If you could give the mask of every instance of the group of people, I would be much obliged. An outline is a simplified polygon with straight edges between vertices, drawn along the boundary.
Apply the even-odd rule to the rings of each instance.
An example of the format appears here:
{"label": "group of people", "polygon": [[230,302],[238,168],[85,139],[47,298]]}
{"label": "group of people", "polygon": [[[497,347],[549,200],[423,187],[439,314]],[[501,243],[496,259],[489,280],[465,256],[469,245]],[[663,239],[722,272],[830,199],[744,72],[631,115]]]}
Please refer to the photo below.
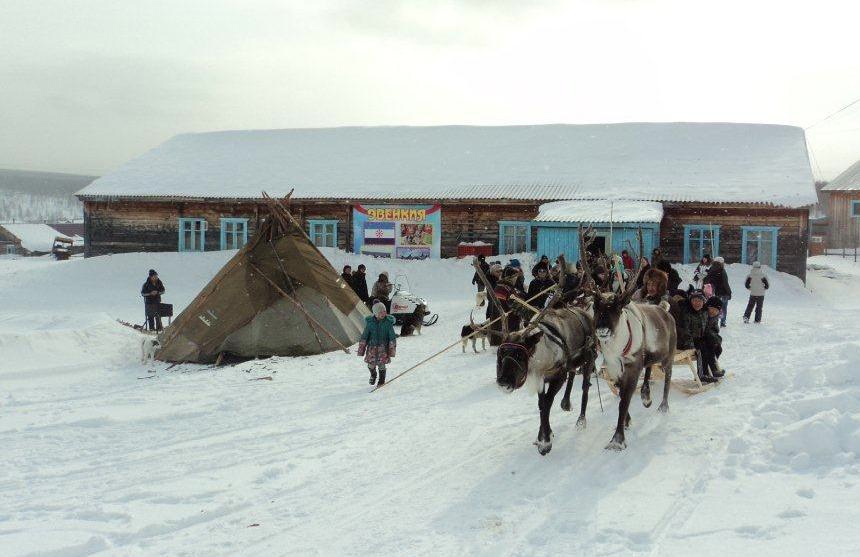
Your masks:
{"label": "group of people", "polygon": [[[631,298],[634,303],[659,304],[666,301],[676,324],[677,350],[695,349],[701,354],[700,379],[704,382],[716,382],[724,373],[718,362],[722,349],[721,328],[726,327],[727,308],[732,294],[723,258],[705,254],[695,270],[692,282],[687,290],[679,289],[683,280],[658,248],[651,253],[651,259],[642,258],[637,279],[637,288]],[[509,326],[516,329],[529,314],[511,305],[511,296],[516,296],[536,308],[544,307],[554,285],[561,282],[561,277],[564,272],[563,288],[560,294],[564,299],[569,293],[575,295],[583,277],[583,268],[580,262],[563,269],[558,261],[553,265],[546,255],[532,268],[532,280],[526,289],[523,271],[518,261],[514,260],[504,267],[498,262],[488,263],[483,255],[478,257],[478,263],[504,312],[509,312]],[[635,271],[633,258],[624,250],[620,255],[610,256],[588,253],[584,254],[596,289],[607,292],[621,292]],[[751,295],[744,316],[744,322],[748,322],[754,308],[756,324],[761,321],[764,296],[769,284],[760,264],[755,262],[745,284]],[[476,271],[472,281],[478,288],[480,302],[486,286]],[[499,316],[495,304],[488,304],[486,315],[488,320]],[[501,335],[490,335],[491,344],[499,344]]]}

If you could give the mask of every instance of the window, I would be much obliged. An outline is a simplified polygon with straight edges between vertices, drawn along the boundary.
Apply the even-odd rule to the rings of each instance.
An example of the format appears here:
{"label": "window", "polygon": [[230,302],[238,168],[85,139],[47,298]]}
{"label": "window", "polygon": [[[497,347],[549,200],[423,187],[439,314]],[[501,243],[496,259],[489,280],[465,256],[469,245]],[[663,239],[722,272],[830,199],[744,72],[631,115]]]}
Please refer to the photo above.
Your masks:
{"label": "window", "polygon": [[852,200],[851,203],[851,217],[856,218],[860,218],[860,200]]}
{"label": "window", "polygon": [[309,220],[309,236],[316,247],[337,247],[337,230],[338,220]]}
{"label": "window", "polygon": [[13,244],[7,244],[5,247],[5,254],[8,255],[15,255],[16,253],[16,246]]}
{"label": "window", "polygon": [[742,227],[742,253],[741,262],[751,264],[756,261],[775,269],[777,260],[778,227],[747,226],[749,227]]}
{"label": "window", "polygon": [[195,218],[179,218],[179,252],[197,251],[202,252],[205,246],[205,239],[206,223],[205,219]]}
{"label": "window", "polygon": [[531,222],[526,221],[522,222],[518,221],[500,221],[499,224],[500,229],[499,234],[499,254],[511,254],[522,253],[531,251]]}
{"label": "window", "polygon": [[225,250],[240,249],[246,244],[248,235],[247,230],[248,219],[244,218],[221,218],[220,249]]}
{"label": "window", "polygon": [[708,225],[684,225],[684,263],[698,263],[706,252],[713,257],[717,257],[719,252],[720,226]]}

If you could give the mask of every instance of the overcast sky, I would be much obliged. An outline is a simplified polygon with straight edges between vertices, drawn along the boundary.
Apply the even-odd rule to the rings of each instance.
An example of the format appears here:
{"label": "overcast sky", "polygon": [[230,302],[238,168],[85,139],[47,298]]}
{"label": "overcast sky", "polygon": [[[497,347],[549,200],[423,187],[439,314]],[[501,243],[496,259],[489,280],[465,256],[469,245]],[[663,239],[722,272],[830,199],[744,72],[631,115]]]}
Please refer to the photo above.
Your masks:
{"label": "overcast sky", "polygon": [[[808,127],[860,97],[860,44],[857,2],[824,0],[724,0],[716,3],[687,0],[425,0],[313,1],[65,0],[0,0],[0,167],[102,174],[178,133],[208,130],[363,125],[586,123],[632,121],[724,121],[782,123]],[[817,173],[829,179],[860,157],[860,103],[807,131]]]}

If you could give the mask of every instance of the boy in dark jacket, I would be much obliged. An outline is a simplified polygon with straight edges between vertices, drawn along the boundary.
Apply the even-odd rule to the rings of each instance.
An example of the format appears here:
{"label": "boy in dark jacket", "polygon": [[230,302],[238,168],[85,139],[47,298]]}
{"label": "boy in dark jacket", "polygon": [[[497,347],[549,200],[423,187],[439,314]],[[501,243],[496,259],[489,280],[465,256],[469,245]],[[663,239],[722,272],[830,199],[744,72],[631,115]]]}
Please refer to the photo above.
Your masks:
{"label": "boy in dark jacket", "polygon": [[394,328],[395,319],[387,314],[385,305],[377,301],[372,308],[373,315],[365,317],[365,328],[358,347],[358,356],[363,356],[370,372],[369,384],[374,384],[377,379],[377,368],[379,372],[378,386],[384,385],[386,374],[386,366],[396,354],[396,334]]}
{"label": "boy in dark jacket", "polygon": [[713,376],[719,378],[725,374],[720,368],[717,361],[722,352],[722,338],[720,334],[720,326],[719,322],[722,308],[722,302],[718,297],[714,296],[707,300],[706,304],[707,318],[707,323],[703,340],[700,350],[702,354],[702,361]]}
{"label": "boy in dark jacket", "polygon": [[533,278],[537,278],[539,270],[542,269],[546,270],[548,276],[549,275],[550,267],[549,259],[547,255],[542,255],[538,263],[533,266],[532,270],[532,274]]}
{"label": "boy in dark jacket", "polygon": [[149,330],[154,331],[162,331],[163,329],[160,313],[161,295],[165,292],[165,288],[158,275],[154,269],[149,269],[148,278],[143,285],[141,289],[141,294],[144,298],[145,308],[145,313]]}

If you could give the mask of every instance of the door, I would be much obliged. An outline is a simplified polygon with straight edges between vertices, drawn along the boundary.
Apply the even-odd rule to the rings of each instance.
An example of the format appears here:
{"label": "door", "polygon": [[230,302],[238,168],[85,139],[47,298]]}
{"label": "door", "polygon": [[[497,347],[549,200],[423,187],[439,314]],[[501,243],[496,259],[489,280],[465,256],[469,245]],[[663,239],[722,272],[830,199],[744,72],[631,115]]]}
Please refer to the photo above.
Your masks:
{"label": "door", "polygon": [[777,260],[778,227],[744,227],[742,241],[742,263],[751,264],[756,261],[775,269]]}

